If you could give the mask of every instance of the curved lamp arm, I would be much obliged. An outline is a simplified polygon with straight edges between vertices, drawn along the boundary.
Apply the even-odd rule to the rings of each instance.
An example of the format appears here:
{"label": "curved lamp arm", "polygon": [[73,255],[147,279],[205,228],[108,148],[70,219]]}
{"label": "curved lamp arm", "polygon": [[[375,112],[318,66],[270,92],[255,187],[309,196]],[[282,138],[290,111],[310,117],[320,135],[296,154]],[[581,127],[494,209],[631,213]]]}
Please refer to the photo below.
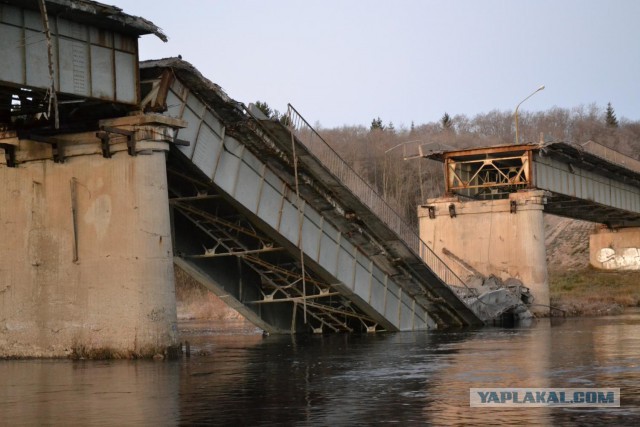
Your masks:
{"label": "curved lamp arm", "polygon": [[519,106],[538,92],[545,89],[545,85],[542,85],[524,99],[518,104],[515,110],[515,143],[517,144],[519,143],[518,136],[518,110]]}

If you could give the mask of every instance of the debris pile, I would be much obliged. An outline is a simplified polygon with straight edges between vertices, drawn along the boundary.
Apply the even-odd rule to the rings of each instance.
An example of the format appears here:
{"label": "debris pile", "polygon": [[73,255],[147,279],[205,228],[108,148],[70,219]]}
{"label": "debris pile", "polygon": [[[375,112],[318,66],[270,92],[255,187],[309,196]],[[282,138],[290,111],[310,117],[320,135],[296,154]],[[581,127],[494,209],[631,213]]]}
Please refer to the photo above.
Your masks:
{"label": "debris pile", "polygon": [[533,302],[533,297],[528,289],[519,279],[513,278],[509,278],[504,281],[495,275],[490,275],[487,277],[477,274],[468,281],[468,286],[478,292],[477,295],[468,297],[465,301],[471,308],[482,320],[486,322],[498,320],[504,315],[511,315],[516,319],[526,319],[534,317],[528,308]]}
{"label": "debris pile", "polygon": [[455,287],[454,289],[458,295],[472,310],[476,315],[486,323],[502,319],[506,315],[512,315],[515,320],[528,319],[534,317],[529,308],[534,299],[527,287],[518,278],[509,278],[503,281],[500,277],[493,275],[485,276],[468,263],[444,247],[441,252],[459,265],[470,275],[465,279],[466,287]]}
{"label": "debris pile", "polygon": [[479,317],[486,323],[499,320],[506,315],[510,315],[519,320],[532,318],[533,316],[529,308],[534,299],[529,290],[519,279],[513,278],[509,278],[504,281],[495,275],[484,276],[476,272],[476,273],[467,279],[467,288],[465,294],[461,296],[478,317]]}

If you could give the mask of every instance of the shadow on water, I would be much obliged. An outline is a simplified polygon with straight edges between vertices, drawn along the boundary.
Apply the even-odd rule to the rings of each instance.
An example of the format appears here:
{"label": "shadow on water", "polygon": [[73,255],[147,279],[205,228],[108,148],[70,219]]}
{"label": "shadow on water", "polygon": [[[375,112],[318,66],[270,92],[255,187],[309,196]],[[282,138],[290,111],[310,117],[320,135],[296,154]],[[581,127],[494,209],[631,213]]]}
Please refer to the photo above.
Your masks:
{"label": "shadow on water", "polygon": [[[615,317],[576,319],[541,319],[528,326],[494,327],[472,330],[362,335],[292,336],[263,336],[256,330],[245,325],[229,333],[210,323],[184,323],[181,338],[190,342],[193,356],[173,362],[143,361],[0,361],[1,390],[0,411],[5,419],[20,420],[22,424],[119,424],[300,425],[369,425],[383,423],[415,424],[530,425],[600,424],[637,425],[640,417],[640,312]],[[609,409],[523,408],[470,408],[469,387],[621,387],[622,407]]]}

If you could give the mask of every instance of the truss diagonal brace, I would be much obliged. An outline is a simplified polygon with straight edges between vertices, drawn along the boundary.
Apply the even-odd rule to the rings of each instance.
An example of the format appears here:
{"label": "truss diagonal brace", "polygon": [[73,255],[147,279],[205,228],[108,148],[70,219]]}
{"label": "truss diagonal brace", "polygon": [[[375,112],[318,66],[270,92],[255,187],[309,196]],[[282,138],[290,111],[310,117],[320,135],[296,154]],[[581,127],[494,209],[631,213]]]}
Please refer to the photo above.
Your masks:
{"label": "truss diagonal brace", "polygon": [[256,254],[261,253],[279,251],[283,249],[279,247],[270,247],[268,248],[258,249],[254,250],[250,250],[232,251],[220,253],[208,253],[197,255],[189,255],[188,258],[212,258],[217,257],[232,256],[243,257],[249,254]]}

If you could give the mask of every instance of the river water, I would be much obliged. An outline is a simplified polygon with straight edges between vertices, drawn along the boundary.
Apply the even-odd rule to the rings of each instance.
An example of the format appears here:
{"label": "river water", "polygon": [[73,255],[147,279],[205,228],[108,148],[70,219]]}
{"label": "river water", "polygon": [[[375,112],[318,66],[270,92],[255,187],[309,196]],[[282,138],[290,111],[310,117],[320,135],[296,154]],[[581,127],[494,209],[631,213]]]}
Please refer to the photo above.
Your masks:
{"label": "river water", "polygon": [[[385,424],[412,425],[640,425],[640,310],[617,316],[594,318],[544,319],[510,328],[494,327],[467,331],[318,336],[262,336],[255,329],[241,326],[223,333],[215,323],[182,323],[182,339],[190,341],[192,356],[173,361],[0,360],[0,425],[300,425],[343,426]],[[613,387],[621,389],[621,408],[475,408],[469,407],[469,387]]]}

